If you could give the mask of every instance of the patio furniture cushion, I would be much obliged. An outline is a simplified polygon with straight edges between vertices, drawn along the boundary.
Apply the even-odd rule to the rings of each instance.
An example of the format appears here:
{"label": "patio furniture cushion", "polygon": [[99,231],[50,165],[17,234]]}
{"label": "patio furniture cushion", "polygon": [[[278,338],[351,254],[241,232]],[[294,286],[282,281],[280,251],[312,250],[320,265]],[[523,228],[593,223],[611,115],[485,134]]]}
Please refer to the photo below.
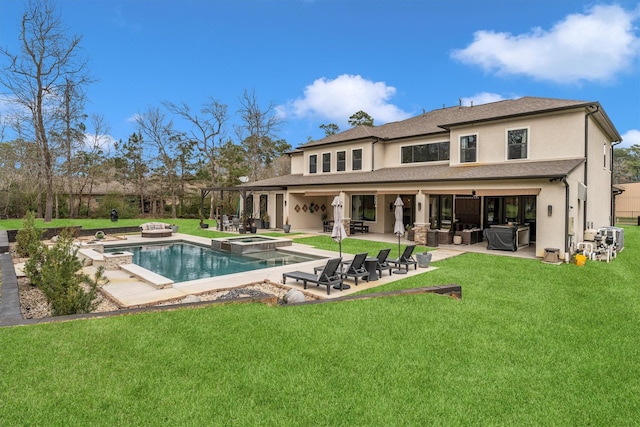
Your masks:
{"label": "patio furniture cushion", "polygon": [[172,235],[172,230],[169,224],[162,223],[158,222],[150,222],[141,225],[140,228],[142,237],[168,237]]}

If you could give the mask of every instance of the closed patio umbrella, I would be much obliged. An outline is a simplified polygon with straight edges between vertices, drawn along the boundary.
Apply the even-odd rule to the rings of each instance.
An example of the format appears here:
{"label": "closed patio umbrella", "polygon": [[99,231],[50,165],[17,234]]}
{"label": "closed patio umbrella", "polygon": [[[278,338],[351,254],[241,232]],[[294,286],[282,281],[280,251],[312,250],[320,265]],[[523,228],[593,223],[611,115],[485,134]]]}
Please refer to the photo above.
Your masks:
{"label": "closed patio umbrella", "polygon": [[[342,257],[341,247],[341,243],[343,239],[347,237],[345,229],[343,223],[343,205],[342,201],[339,196],[336,196],[332,202],[333,210],[334,224],[332,230],[331,236],[333,240],[339,243],[339,247],[340,257]],[[351,287],[349,285],[343,284],[341,289],[348,289]],[[335,284],[334,288],[339,290],[340,286],[336,285]]]}
{"label": "closed patio umbrella", "polygon": [[346,231],[343,224],[343,215],[342,211],[343,207],[343,204],[339,196],[336,196],[332,202],[333,210],[334,224],[332,230],[331,236],[333,240],[339,243],[340,258],[342,257],[341,248],[341,242],[346,236]]}
{"label": "closed patio umbrella", "polygon": [[[404,205],[400,196],[398,196],[394,204],[395,208],[395,217],[394,232],[398,237],[398,261],[400,260],[401,254],[400,245],[401,247],[400,240],[401,236],[403,236],[405,231],[403,221],[403,207]],[[393,273],[400,274],[404,274],[407,272],[399,268]]]}

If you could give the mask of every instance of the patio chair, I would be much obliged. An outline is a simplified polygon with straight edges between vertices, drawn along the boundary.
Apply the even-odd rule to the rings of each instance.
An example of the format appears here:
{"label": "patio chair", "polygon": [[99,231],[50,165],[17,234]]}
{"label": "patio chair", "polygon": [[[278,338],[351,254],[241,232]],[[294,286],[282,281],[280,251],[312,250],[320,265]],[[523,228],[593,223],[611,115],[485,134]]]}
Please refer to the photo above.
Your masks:
{"label": "patio chair", "polygon": [[399,269],[405,266],[407,273],[410,265],[414,265],[414,266],[417,271],[417,261],[414,259],[412,254],[416,247],[416,245],[407,245],[403,253],[400,258],[389,262],[394,265]]}
{"label": "patio chair", "polygon": [[334,258],[328,260],[326,264],[322,269],[319,274],[316,274],[299,271],[295,271],[286,273],[283,273],[283,284],[286,283],[286,278],[291,278],[303,282],[304,289],[307,289],[307,283],[314,283],[318,286],[322,285],[327,287],[327,295],[330,295],[330,290],[332,286],[339,285],[341,290],[343,290],[343,280],[339,270],[343,258]]}
{"label": "patio chair", "polygon": [[377,262],[376,269],[379,273],[380,278],[382,275],[382,270],[389,270],[389,274],[392,275],[392,271],[393,267],[387,259],[389,254],[391,250],[390,248],[386,248],[379,251],[377,258]]}
{"label": "patio chair", "polygon": [[236,217],[233,217],[232,220],[232,226],[233,230],[238,231],[239,231],[240,227],[240,218]]}
{"label": "patio chair", "polygon": [[222,218],[222,230],[220,231],[227,231],[231,227],[231,223],[232,224],[227,215],[223,215]]}
{"label": "patio chair", "polygon": [[361,253],[354,256],[353,260],[347,264],[343,263],[343,267],[341,271],[342,278],[353,278],[357,287],[358,284],[358,279],[363,278],[367,281],[369,281],[369,273],[366,269],[364,265],[365,260],[369,254],[366,253]]}

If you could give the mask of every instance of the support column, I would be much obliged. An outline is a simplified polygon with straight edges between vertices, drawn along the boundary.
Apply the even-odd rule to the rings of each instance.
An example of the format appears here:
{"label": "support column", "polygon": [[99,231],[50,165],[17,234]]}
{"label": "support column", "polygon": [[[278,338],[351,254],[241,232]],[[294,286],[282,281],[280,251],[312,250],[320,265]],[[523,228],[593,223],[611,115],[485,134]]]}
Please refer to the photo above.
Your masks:
{"label": "support column", "polygon": [[427,246],[427,233],[430,227],[430,223],[420,223],[416,222],[414,225],[414,243]]}

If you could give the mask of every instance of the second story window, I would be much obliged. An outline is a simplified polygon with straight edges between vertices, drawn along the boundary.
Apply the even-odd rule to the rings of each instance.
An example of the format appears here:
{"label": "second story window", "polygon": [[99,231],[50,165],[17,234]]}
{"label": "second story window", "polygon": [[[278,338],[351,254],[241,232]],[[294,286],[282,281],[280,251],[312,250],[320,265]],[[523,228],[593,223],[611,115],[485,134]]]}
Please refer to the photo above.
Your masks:
{"label": "second story window", "polygon": [[515,130],[507,130],[507,160],[520,159],[528,159],[528,129],[517,129]]}
{"label": "second story window", "polygon": [[354,149],[352,152],[352,170],[362,170],[362,149]]}
{"label": "second story window", "polygon": [[467,135],[460,137],[460,163],[477,162],[477,135]]}
{"label": "second story window", "polygon": [[317,171],[317,155],[310,155],[309,158],[309,173],[311,174],[315,174]]}
{"label": "second story window", "polygon": [[326,173],[331,171],[331,154],[329,153],[324,153],[322,156],[322,173]]}
{"label": "second story window", "polygon": [[442,142],[440,143],[433,143],[401,147],[401,163],[406,164],[410,163],[429,162],[449,160],[449,142]]}
{"label": "second story window", "polygon": [[340,151],[338,152],[337,153],[337,161],[336,170],[339,171],[345,171],[346,169],[346,152],[344,151]]}

